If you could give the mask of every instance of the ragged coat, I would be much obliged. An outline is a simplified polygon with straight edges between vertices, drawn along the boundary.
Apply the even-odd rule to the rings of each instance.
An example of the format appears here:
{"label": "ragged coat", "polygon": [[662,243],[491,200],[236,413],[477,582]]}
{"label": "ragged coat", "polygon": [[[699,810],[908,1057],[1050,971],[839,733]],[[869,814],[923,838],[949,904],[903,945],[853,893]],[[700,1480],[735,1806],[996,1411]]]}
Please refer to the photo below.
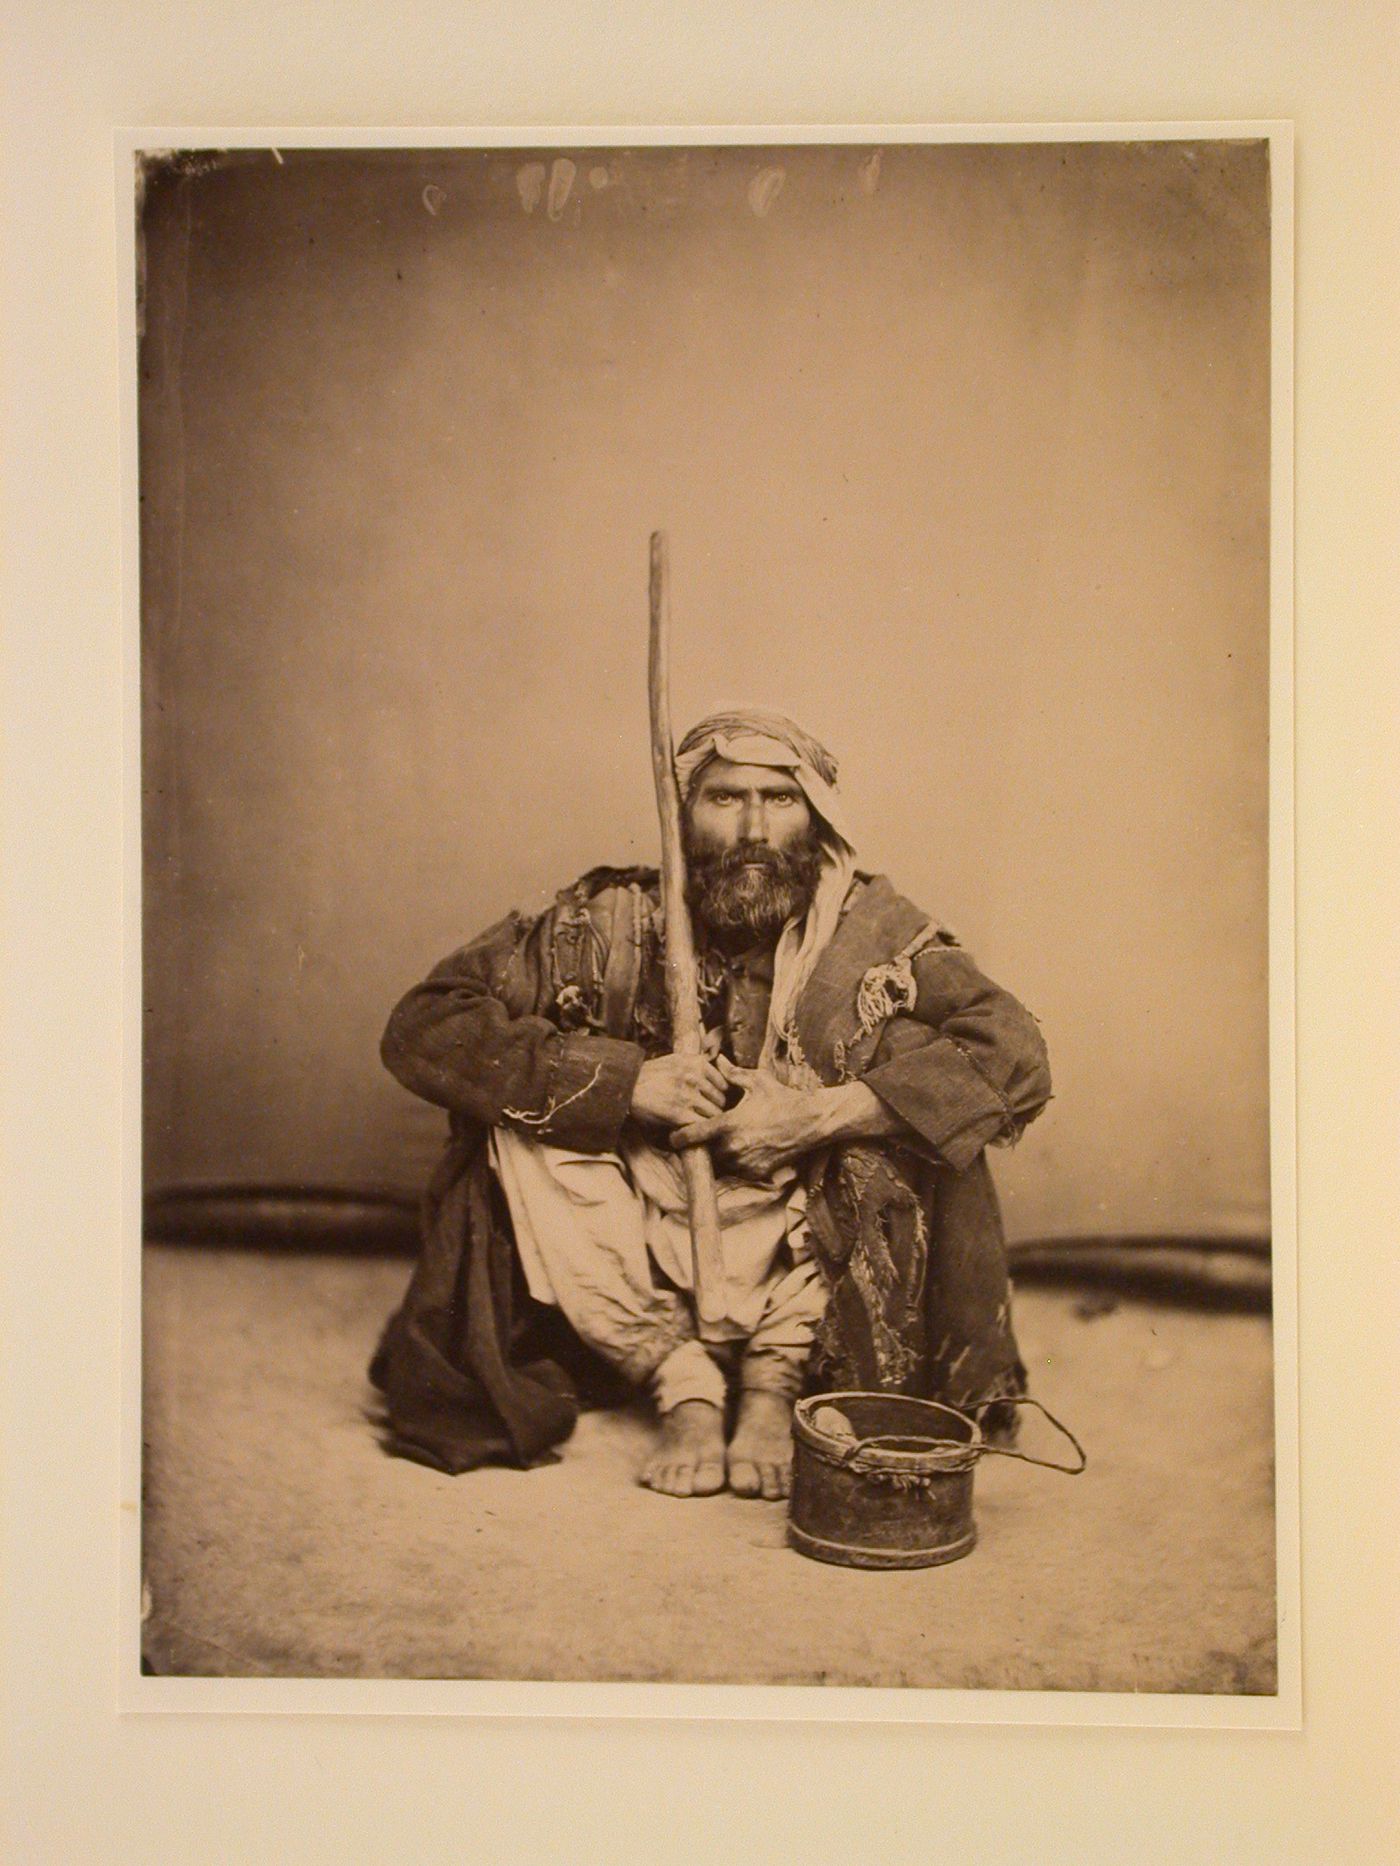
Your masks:
{"label": "ragged coat", "polygon": [[[449,1112],[451,1137],[424,1201],[422,1254],[401,1307],[387,1324],[370,1372],[385,1397],[391,1443],[401,1452],[454,1474],[493,1459],[524,1465],[542,1460],[572,1430],[582,1391],[608,1380],[559,1316],[528,1297],[485,1143],[491,1125],[514,1125],[544,1141],[589,1153],[616,1149],[642,1061],[670,1049],[656,880],[653,870],[593,870],[533,920],[513,914],[443,961],[393,1012],[382,1044],[383,1061],[403,1085]],[[959,1404],[1015,1396],[1026,1388],[1011,1324],[1002,1224],[984,1148],[1014,1141],[1050,1098],[1047,1052],[1034,1017],[980,971],[953,936],[899,895],[885,877],[860,877],[796,1007],[785,1066],[825,1085],[860,1079],[904,1122],[901,1140],[839,1144],[803,1160],[810,1230],[831,1295],[809,1365],[809,1386],[894,1391]],[[702,999],[711,1002],[718,961],[702,951]]]}

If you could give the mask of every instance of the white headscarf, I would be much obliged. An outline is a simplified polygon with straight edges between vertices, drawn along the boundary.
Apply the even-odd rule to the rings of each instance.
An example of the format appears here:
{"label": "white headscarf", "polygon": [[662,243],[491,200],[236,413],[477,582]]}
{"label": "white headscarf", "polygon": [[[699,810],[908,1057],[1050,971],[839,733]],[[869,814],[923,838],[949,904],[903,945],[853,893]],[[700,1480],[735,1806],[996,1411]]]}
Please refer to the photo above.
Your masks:
{"label": "white headscarf", "polygon": [[759,1063],[785,1079],[804,1078],[807,1072],[797,1044],[793,1020],[797,1003],[817,960],[834,933],[854,874],[855,851],[847,833],[838,790],[836,761],[820,743],[783,715],[747,709],[715,713],[689,729],[674,756],[677,781],[683,802],[688,801],[701,769],[716,756],[736,764],[766,766],[789,772],[808,800],[820,856],[818,879],[810,905],[801,920],[790,920],[781,930],[774,954],[774,979],[766,1035]]}

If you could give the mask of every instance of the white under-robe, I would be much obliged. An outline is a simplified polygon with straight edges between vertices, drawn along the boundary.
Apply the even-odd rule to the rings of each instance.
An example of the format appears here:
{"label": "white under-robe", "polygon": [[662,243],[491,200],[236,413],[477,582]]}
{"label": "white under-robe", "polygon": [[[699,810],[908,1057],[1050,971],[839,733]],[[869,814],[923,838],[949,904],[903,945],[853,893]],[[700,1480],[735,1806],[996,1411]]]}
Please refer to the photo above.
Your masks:
{"label": "white under-robe", "polygon": [[725,1177],[716,1180],[725,1267],[726,1321],[698,1327],[691,1300],[693,1274],[684,1182],[678,1156],[630,1136],[621,1153],[588,1154],[557,1147],[498,1126],[490,1134],[490,1158],[508,1205],[527,1288],[534,1299],[560,1308],[579,1336],[637,1384],[650,1383],[662,1412],[690,1398],[722,1403],[726,1389],[724,1366],[737,1356],[740,1385],[796,1394],[828,1289],[808,1239],[805,1190],[792,1169],[765,1185]]}

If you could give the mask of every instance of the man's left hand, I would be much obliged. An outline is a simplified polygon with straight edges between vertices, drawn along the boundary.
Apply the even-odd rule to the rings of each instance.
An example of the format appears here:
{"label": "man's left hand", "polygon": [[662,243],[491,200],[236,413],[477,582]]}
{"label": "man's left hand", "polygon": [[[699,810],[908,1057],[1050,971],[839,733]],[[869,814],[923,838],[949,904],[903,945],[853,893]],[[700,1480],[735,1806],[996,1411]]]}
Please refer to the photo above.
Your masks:
{"label": "man's left hand", "polygon": [[727,1112],[685,1125],[671,1133],[671,1145],[677,1149],[709,1144],[717,1167],[746,1179],[761,1181],[826,1139],[824,1095],[789,1087],[765,1070],[740,1068],[721,1055],[716,1062],[727,1080],[743,1091],[742,1099]]}

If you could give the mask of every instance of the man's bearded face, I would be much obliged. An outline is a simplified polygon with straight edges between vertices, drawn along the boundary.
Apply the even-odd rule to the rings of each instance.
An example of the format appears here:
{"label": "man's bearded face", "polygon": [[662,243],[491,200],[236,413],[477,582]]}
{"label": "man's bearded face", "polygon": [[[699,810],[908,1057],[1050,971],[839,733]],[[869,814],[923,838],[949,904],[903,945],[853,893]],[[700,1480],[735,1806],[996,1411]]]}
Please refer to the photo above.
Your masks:
{"label": "man's bearded face", "polygon": [[802,915],[810,904],[820,872],[821,854],[805,794],[793,778],[772,767],[739,765],[715,758],[698,775],[685,812],[688,898],[699,919],[715,932],[748,932],[758,937],[777,933],[788,919]]}

